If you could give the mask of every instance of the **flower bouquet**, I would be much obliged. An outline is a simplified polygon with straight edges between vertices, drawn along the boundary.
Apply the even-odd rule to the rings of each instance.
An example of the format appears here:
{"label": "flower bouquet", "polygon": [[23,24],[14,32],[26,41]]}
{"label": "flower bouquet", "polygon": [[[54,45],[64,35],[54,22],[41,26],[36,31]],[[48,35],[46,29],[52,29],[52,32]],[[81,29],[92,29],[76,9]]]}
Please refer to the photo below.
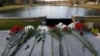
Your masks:
{"label": "flower bouquet", "polygon": [[76,22],[75,25],[75,29],[79,31],[81,36],[83,36],[83,23],[79,22]]}
{"label": "flower bouquet", "polygon": [[91,34],[92,33],[96,36],[98,36],[99,30],[98,28],[94,28],[94,26],[91,30]]}
{"label": "flower bouquet", "polygon": [[59,42],[59,55],[62,56],[63,54],[62,39],[63,35],[64,37],[64,31],[65,33],[68,29],[66,25],[60,22],[60,23],[51,28],[50,26],[50,32],[51,36],[56,38]]}
{"label": "flower bouquet", "polygon": [[17,25],[13,26],[10,30],[10,31],[9,35],[13,36],[14,35],[20,31],[24,29],[23,28],[22,26],[18,26]]}

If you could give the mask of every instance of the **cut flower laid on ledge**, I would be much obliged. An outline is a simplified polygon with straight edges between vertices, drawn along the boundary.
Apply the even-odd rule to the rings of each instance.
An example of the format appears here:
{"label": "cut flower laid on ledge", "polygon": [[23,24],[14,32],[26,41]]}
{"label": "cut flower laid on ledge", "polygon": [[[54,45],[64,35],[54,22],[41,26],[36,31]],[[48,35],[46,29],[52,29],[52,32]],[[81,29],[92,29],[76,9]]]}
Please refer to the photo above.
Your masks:
{"label": "cut flower laid on ledge", "polygon": [[39,25],[37,29],[37,30],[41,30],[44,31],[42,30],[48,31],[50,29],[45,25]]}
{"label": "cut flower laid on ledge", "polygon": [[55,26],[61,30],[65,30],[63,31],[67,30],[67,26],[61,22],[57,25]]}
{"label": "cut flower laid on ledge", "polygon": [[80,31],[80,35],[83,35],[83,23],[79,22],[76,22],[75,25],[75,29]]}
{"label": "cut flower laid on ledge", "polygon": [[[85,23],[83,23],[79,21],[76,21],[75,23],[72,22],[72,23],[71,23],[68,26],[62,23],[62,22],[60,22],[57,25],[54,25],[54,26],[47,26],[47,25],[45,25],[45,23],[42,24],[42,25],[38,25],[38,27],[36,28],[36,30],[41,30],[41,31],[44,31],[45,30],[45,31],[49,31],[49,30],[61,30],[61,31],[65,31],[71,33],[73,30],[78,30],[78,31],[80,35],[83,35],[83,31],[86,29],[87,25],[89,29],[91,29],[89,30],[91,32],[95,35],[97,36],[98,34],[95,33],[99,33],[99,31],[98,28],[96,28],[95,29],[93,28],[93,23],[92,22],[85,22]],[[28,26],[22,27],[22,26],[18,26],[18,25],[16,25],[14,26],[10,29],[10,32],[9,35],[13,35],[15,34],[21,30],[25,31],[26,34],[30,29],[35,30],[35,27],[31,25],[27,25]],[[91,30],[91,31],[90,30]]]}
{"label": "cut flower laid on ledge", "polygon": [[75,29],[75,25],[76,24],[72,23],[68,25],[68,28],[71,29]]}
{"label": "cut flower laid on ledge", "polygon": [[96,36],[98,36],[99,30],[96,28],[92,27],[91,32],[92,33]]}
{"label": "cut flower laid on ledge", "polygon": [[24,27],[24,30],[27,34],[30,29],[32,30],[36,29],[31,25],[28,25]]}
{"label": "cut flower laid on ledge", "polygon": [[10,31],[9,35],[13,35],[17,33],[21,30],[23,30],[23,27],[22,26],[18,26],[17,25],[13,26],[10,30]]}

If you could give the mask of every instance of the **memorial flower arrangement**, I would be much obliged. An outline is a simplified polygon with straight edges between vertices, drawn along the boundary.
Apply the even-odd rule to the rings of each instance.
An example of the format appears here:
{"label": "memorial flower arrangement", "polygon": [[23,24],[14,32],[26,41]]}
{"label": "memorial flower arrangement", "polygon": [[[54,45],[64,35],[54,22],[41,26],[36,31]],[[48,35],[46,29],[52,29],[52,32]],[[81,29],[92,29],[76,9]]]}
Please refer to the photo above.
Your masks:
{"label": "memorial flower arrangement", "polygon": [[[57,23],[59,24],[53,26],[39,25],[36,30],[34,27],[35,26],[30,25],[24,26],[26,27],[19,26],[15,26],[12,28],[11,28],[10,32],[11,30],[10,35],[12,35],[18,33],[20,31],[24,31],[26,35],[25,34],[25,38],[24,38],[22,43],[26,42],[27,40],[35,34],[36,36],[35,37],[37,41],[37,43],[41,41],[41,39],[43,43],[42,48],[42,53],[43,51],[44,44],[45,38],[45,32],[48,31],[50,32],[52,36],[56,38],[58,41],[59,39],[59,48],[60,52],[59,50],[59,55],[62,56],[63,52],[62,54],[63,51],[62,46],[62,37],[64,36],[63,32],[70,32],[74,29],[78,30],[80,33],[80,35],[83,35],[83,23],[79,22],[69,24],[68,27],[64,24],[60,22],[61,23]],[[96,50],[95,52],[92,46],[91,48],[91,44],[87,43],[81,38],[80,37],[81,42],[82,40],[84,44],[95,54],[96,54]],[[98,29],[93,29],[95,28],[91,29],[91,32],[96,33],[98,32]],[[20,47],[20,44],[19,45]],[[43,53],[42,54],[43,56]]]}
{"label": "memorial flower arrangement", "polygon": [[80,35],[83,35],[83,23],[79,22],[76,22],[75,25],[75,29],[79,31],[80,31]]}
{"label": "memorial flower arrangement", "polygon": [[38,30],[44,31],[42,30],[48,31],[50,29],[45,25],[39,25],[37,29]]}
{"label": "memorial flower arrangement", "polygon": [[[59,42],[59,55],[62,56],[63,54],[62,42],[62,38],[64,34],[62,33],[65,31],[67,31],[67,26],[64,24],[60,22],[60,23],[56,25],[52,28],[51,27],[50,32],[51,36],[56,38]],[[55,28],[54,29],[54,27],[55,27]]]}
{"label": "memorial flower arrangement", "polygon": [[34,30],[34,27],[32,25],[28,25],[24,27],[24,30],[27,34],[30,29]]}
{"label": "memorial flower arrangement", "polygon": [[41,56],[45,55],[44,54],[43,52],[45,39],[45,32],[49,31],[49,30],[48,26],[44,25],[39,25],[36,30],[37,30],[37,33],[35,37],[37,41],[38,44],[41,40],[42,41],[42,45],[41,52],[42,50]]}
{"label": "memorial flower arrangement", "polygon": [[[48,26],[45,25],[39,25],[36,30],[37,30],[37,35],[36,35],[37,42],[40,42],[41,40],[44,40],[45,36],[44,35],[45,35],[45,32],[50,30],[49,29]],[[42,36],[42,37],[39,37]],[[44,37],[43,36],[44,36]]]}
{"label": "memorial flower arrangement", "polygon": [[24,31],[26,35],[24,42],[25,42],[30,38],[36,34],[36,30],[35,30],[34,26],[30,25],[28,25],[24,27]]}
{"label": "memorial flower arrangement", "polygon": [[72,23],[68,25],[68,28],[71,29],[75,29],[75,25],[76,24]]}
{"label": "memorial flower arrangement", "polygon": [[[73,24],[72,25],[74,29],[79,31],[80,35],[77,35],[79,34],[75,31],[72,32],[72,34],[73,34],[79,39],[80,39],[80,40],[85,46],[85,48],[87,48],[95,55],[93,56],[97,56],[97,52],[89,41],[84,35],[83,37],[83,34],[84,24],[81,22],[77,22]],[[82,36],[80,36],[81,34]],[[71,28],[71,27],[70,26],[70,28]],[[80,37],[81,37],[82,38],[80,38]],[[83,46],[83,48],[84,48],[84,47]]]}
{"label": "memorial flower arrangement", "polygon": [[92,27],[93,29],[93,24],[95,23],[91,22],[85,22],[84,25],[84,30],[90,31],[91,29]]}
{"label": "memorial flower arrangement", "polygon": [[31,25],[28,25],[24,27],[24,30],[27,34],[31,28],[31,30],[32,30],[36,29]]}
{"label": "memorial flower arrangement", "polygon": [[22,26],[18,26],[17,25],[13,26],[10,30],[9,35],[13,35],[17,33],[21,30],[23,30],[23,27]]}
{"label": "memorial flower arrangement", "polygon": [[14,56],[20,48],[21,46],[22,45],[27,42],[27,40],[31,38],[35,33],[35,30],[33,26],[32,25],[28,25],[24,27],[22,32],[24,33],[20,35],[23,35],[21,36],[20,36],[18,41],[16,41],[17,43],[16,47],[17,46],[11,54],[10,56]]}
{"label": "memorial flower arrangement", "polygon": [[80,30],[80,32],[83,28],[83,24],[80,22],[76,22],[75,24],[75,28],[76,30]]}
{"label": "memorial flower arrangement", "polygon": [[66,32],[68,29],[68,27],[64,24],[60,22],[61,23],[56,24],[58,25],[52,26],[54,27],[49,26],[49,30],[50,32],[55,34],[58,38],[59,40],[59,37],[62,37],[62,32]]}
{"label": "memorial flower arrangement", "polygon": [[91,32],[92,33],[96,36],[98,36],[99,30],[100,29],[92,27]]}
{"label": "memorial flower arrangement", "polygon": [[66,31],[67,30],[67,26],[64,24],[60,22],[58,25],[56,25],[57,28],[63,31]]}

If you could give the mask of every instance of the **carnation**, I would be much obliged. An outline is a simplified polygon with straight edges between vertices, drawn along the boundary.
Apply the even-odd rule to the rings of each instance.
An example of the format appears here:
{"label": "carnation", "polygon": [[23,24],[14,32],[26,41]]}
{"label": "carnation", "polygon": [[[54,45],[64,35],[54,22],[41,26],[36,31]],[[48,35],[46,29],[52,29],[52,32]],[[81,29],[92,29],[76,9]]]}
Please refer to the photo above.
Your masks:
{"label": "carnation", "polygon": [[61,22],[57,25],[56,24],[57,28],[59,28],[60,30],[64,30],[62,29],[67,28],[67,26]]}
{"label": "carnation", "polygon": [[77,22],[76,24],[75,22],[75,29],[80,30],[84,29],[83,28],[83,24],[81,22]]}
{"label": "carnation", "polygon": [[69,30],[70,29],[74,29],[75,28],[75,24],[73,23],[72,23],[68,25]]}
{"label": "carnation", "polygon": [[42,30],[48,31],[49,29],[47,26],[43,25],[39,25],[37,29],[37,30],[41,30],[44,31]]}
{"label": "carnation", "polygon": [[24,28],[21,26],[16,25],[14,26],[10,29],[10,31],[9,35],[13,35],[17,33]]}
{"label": "carnation", "polygon": [[62,26],[64,24],[61,22],[55,26],[57,26],[57,28],[58,28]]}
{"label": "carnation", "polygon": [[27,33],[30,29],[34,30],[34,27],[32,25],[28,25],[24,27],[24,31]]}

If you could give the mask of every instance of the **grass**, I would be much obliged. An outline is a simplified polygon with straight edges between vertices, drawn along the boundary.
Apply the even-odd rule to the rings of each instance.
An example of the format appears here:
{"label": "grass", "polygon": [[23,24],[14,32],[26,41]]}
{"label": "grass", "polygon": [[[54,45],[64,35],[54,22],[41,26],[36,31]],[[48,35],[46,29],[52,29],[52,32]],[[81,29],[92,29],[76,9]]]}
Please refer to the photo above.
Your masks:
{"label": "grass", "polygon": [[82,4],[80,5],[72,6],[74,5],[68,5],[66,6],[73,7],[84,8],[95,9],[100,9],[100,4],[99,6],[97,5],[93,5]]}
{"label": "grass", "polygon": [[[42,4],[32,4],[32,5],[29,4],[26,4],[26,5],[8,5],[8,6],[3,6],[3,7],[0,7],[0,11],[6,11],[6,10],[18,9],[19,8],[29,7],[29,6],[38,6],[38,5],[42,5]],[[87,5],[87,4],[77,5],[77,6],[67,5],[67,6],[71,6],[72,7],[92,8],[92,9],[100,9],[100,6],[97,5]],[[48,4],[45,4],[45,5],[48,5]],[[60,4],[58,6],[60,6]],[[54,5],[56,5],[54,4]],[[50,4],[49,4],[50,5]],[[64,6],[64,5],[63,6]],[[65,6],[66,6],[66,5]]]}
{"label": "grass", "polygon": [[[29,7],[33,6],[31,7],[36,6],[42,6],[42,4],[28,4],[24,5],[11,5],[0,7],[0,11],[6,11],[10,10],[23,8],[25,7]],[[100,6],[96,5],[91,5],[81,4],[83,5],[72,6],[74,5],[62,5],[64,6],[75,7],[77,7],[80,8],[78,7],[83,8],[96,9],[100,9]],[[56,5],[57,6],[63,6],[61,5]],[[44,4],[47,5],[48,5],[48,4]],[[55,7],[55,3],[54,5]],[[51,4],[49,4],[49,5],[50,5]]]}
{"label": "grass", "polygon": [[34,21],[22,20],[16,20],[18,19],[14,20],[10,20],[6,19],[8,20],[0,20],[0,30],[9,30],[10,29],[15,25],[21,26],[32,25],[35,27],[40,24],[38,23],[41,21]]}
{"label": "grass", "polygon": [[10,5],[6,6],[0,7],[0,11],[4,11],[9,10],[22,8],[30,6],[28,5]]}
{"label": "grass", "polygon": [[89,22],[95,22],[93,23],[97,22],[100,22],[100,18],[88,18],[84,21]]}
{"label": "grass", "polygon": [[0,11],[4,11],[16,9],[27,7],[36,6],[41,4],[26,4],[24,5],[5,5],[2,7],[0,7]]}
{"label": "grass", "polygon": [[81,5],[78,7],[81,7],[93,9],[100,9],[100,5]]}

